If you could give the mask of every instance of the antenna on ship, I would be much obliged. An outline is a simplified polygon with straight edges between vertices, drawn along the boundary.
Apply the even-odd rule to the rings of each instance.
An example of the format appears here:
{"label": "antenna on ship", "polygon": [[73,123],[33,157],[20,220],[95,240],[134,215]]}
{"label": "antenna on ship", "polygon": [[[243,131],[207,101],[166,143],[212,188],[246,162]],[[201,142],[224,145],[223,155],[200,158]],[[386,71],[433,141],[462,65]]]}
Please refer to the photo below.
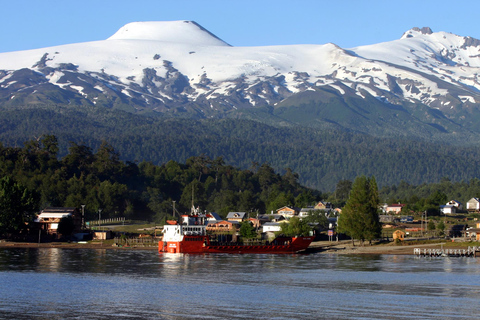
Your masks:
{"label": "antenna on ship", "polygon": [[194,200],[194,185],[192,182],[192,214],[195,213]]}

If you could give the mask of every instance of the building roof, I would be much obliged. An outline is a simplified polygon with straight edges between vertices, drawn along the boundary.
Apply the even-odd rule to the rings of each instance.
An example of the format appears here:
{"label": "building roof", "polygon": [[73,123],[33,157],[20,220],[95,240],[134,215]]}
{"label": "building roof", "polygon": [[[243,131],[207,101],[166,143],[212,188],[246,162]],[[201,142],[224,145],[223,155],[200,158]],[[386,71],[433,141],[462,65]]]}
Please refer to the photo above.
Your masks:
{"label": "building roof", "polygon": [[276,210],[277,212],[285,209],[289,209],[293,211],[300,211],[300,208],[291,206],[284,206]]}
{"label": "building roof", "polygon": [[245,217],[246,213],[247,212],[229,212],[227,216],[227,219],[243,219]]}
{"label": "building roof", "polygon": [[262,225],[264,226],[280,226],[281,223],[277,222],[267,222]]}
{"label": "building roof", "polygon": [[56,218],[60,219],[66,216],[73,215],[73,214],[76,209],[77,208],[71,207],[48,207],[43,210],[40,213],[35,221],[38,222],[42,219],[49,218]]}
{"label": "building roof", "polygon": [[406,205],[404,204],[392,204],[387,206],[391,208],[394,207],[392,208],[398,207],[402,208]]}
{"label": "building roof", "polygon": [[215,220],[222,220],[222,219],[219,214],[218,214],[214,212],[209,212],[211,213],[207,213],[207,218],[211,219],[212,217]]}

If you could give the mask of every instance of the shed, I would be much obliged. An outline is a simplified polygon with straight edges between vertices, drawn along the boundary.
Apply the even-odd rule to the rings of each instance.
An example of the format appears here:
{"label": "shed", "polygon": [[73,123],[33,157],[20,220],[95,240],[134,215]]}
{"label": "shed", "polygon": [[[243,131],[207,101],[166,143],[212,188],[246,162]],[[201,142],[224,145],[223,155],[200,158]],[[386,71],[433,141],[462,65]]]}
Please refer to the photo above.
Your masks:
{"label": "shed", "polygon": [[403,241],[405,237],[405,232],[401,230],[398,230],[394,231],[392,236],[394,241],[398,239],[398,240]]}
{"label": "shed", "polygon": [[480,199],[478,198],[472,198],[467,202],[466,207],[466,209],[470,212],[478,212],[480,209]]}
{"label": "shed", "polygon": [[39,226],[41,230],[52,236],[57,237],[57,233],[58,225],[63,217],[72,217],[75,225],[75,231],[81,230],[81,217],[78,209],[73,207],[48,207],[43,210],[39,214],[35,221]]}

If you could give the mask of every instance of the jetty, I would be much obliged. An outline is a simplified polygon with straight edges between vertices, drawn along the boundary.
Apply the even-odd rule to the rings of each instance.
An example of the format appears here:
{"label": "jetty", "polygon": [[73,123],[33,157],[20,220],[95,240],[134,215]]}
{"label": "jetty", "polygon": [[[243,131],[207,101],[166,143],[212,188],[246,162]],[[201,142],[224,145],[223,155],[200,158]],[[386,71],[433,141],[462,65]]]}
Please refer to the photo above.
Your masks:
{"label": "jetty", "polygon": [[466,249],[443,249],[422,248],[424,249],[418,248],[414,248],[414,255],[421,257],[480,257],[480,247],[474,246],[472,247],[470,246]]}

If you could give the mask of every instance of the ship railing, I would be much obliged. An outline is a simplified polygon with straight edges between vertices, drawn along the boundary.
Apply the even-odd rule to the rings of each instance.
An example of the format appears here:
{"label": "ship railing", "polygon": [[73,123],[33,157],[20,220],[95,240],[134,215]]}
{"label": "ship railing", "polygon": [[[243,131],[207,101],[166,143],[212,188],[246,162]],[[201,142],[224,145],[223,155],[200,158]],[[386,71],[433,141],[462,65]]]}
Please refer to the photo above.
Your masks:
{"label": "ship railing", "polygon": [[271,243],[265,240],[260,240],[258,241],[253,241],[233,242],[214,241],[210,241],[210,245],[215,246],[262,246],[270,244]]}

